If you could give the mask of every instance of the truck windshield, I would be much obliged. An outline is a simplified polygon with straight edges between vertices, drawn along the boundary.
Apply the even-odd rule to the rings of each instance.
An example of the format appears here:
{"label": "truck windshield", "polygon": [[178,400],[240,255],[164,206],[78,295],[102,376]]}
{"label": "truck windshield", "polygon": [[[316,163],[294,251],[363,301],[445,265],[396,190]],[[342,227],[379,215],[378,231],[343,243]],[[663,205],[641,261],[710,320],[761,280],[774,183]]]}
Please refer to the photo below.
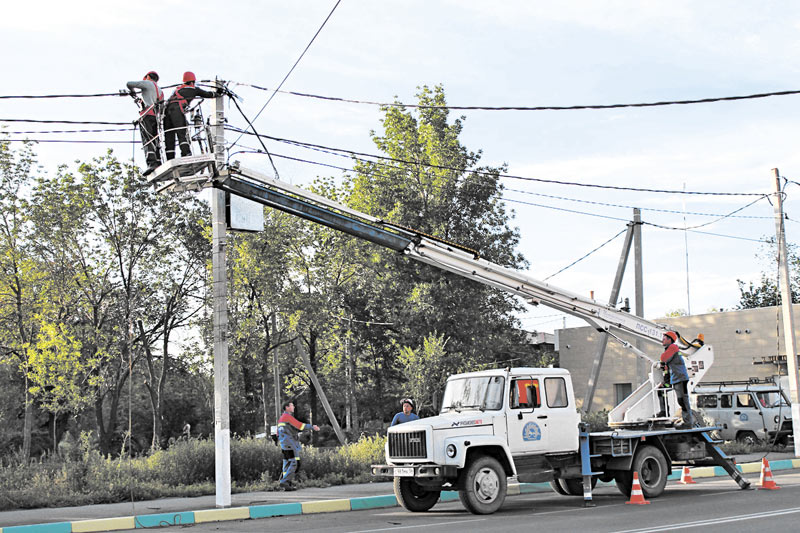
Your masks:
{"label": "truck windshield", "polygon": [[772,392],[757,392],[756,395],[762,407],[788,407],[790,404],[782,392],[776,391]]}
{"label": "truck windshield", "polygon": [[487,376],[456,379],[448,381],[445,389],[441,411],[442,414],[453,410],[458,411],[470,409],[489,410],[497,410],[502,409],[502,403],[504,395],[504,378],[500,376]]}

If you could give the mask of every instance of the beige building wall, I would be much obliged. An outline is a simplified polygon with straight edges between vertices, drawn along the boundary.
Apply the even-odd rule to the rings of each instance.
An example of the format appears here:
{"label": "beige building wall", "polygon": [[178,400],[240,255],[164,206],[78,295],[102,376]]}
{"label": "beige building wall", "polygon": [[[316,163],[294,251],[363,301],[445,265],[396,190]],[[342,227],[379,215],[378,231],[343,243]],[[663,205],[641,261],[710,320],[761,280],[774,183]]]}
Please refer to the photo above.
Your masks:
{"label": "beige building wall", "polygon": [[[713,346],[715,357],[714,365],[705,376],[704,381],[743,380],[752,377],[764,378],[779,374],[776,364],[754,364],[786,355],[780,307],[765,308],[656,319],[657,323],[669,324],[672,329],[677,329],[684,338],[693,339],[700,333],[704,334],[706,343]],[[588,380],[600,340],[605,336],[590,326],[556,331],[560,365],[571,372],[577,401],[579,406],[583,403]],[[615,403],[615,384],[630,383],[634,390],[641,381],[636,377],[637,357],[611,338],[607,346],[591,410],[611,409]],[[642,350],[656,359],[663,350],[659,344],[643,341]],[[800,304],[794,304],[795,334],[800,343],[800,330],[798,326]],[[785,374],[785,358],[780,371]],[[634,338],[627,337],[632,343]]]}

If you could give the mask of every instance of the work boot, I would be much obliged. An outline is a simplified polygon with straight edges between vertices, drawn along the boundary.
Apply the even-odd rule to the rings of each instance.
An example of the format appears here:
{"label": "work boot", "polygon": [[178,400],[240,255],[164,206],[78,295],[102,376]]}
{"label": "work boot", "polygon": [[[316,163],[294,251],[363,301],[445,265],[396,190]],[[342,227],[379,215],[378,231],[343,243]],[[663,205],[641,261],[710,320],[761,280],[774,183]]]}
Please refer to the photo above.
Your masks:
{"label": "work boot", "polygon": [[279,490],[288,492],[297,490],[291,483],[287,482],[285,483],[279,483]]}

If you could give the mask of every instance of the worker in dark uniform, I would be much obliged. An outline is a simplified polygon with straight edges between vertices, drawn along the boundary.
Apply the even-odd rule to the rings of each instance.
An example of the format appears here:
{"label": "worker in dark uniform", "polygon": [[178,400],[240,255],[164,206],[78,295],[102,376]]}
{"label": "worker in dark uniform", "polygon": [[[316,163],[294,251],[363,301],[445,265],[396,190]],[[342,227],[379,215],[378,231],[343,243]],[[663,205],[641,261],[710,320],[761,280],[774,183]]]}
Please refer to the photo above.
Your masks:
{"label": "worker in dark uniform", "polygon": [[166,153],[167,161],[175,158],[175,139],[177,135],[180,147],[181,157],[191,156],[191,150],[188,132],[188,124],[185,114],[187,108],[195,97],[216,98],[216,93],[195,87],[196,78],[193,72],[186,71],[183,76],[183,83],[176,88],[167,103],[164,119],[164,126]]}
{"label": "worker in dark uniform", "polygon": [[670,374],[670,383],[675,391],[678,403],[682,410],[682,425],[678,426],[679,428],[688,429],[693,427],[694,421],[691,409],[688,387],[689,378],[686,366],[677,343],[677,334],[673,331],[666,331],[663,336],[662,341],[665,350],[660,357],[660,362],[663,369],[668,369]]}
{"label": "worker in dark uniform", "polygon": [[283,404],[284,411],[278,422],[277,432],[280,446],[284,457],[282,467],[282,473],[279,483],[280,490],[289,491],[295,490],[292,482],[296,473],[299,469],[299,463],[301,447],[297,437],[299,431],[303,431],[309,429],[316,431],[320,429],[317,425],[312,425],[303,423],[297,420],[294,416],[295,407],[292,401],[288,401]]}
{"label": "worker in dark uniform", "polygon": [[140,117],[138,121],[139,125],[148,168],[144,171],[144,175],[150,174],[161,162],[158,129],[157,107],[163,102],[163,93],[157,84],[159,77],[155,71],[150,71],[144,77],[142,81],[131,81],[126,84],[129,91],[134,95],[134,89],[140,89],[140,93],[137,100],[140,104]]}

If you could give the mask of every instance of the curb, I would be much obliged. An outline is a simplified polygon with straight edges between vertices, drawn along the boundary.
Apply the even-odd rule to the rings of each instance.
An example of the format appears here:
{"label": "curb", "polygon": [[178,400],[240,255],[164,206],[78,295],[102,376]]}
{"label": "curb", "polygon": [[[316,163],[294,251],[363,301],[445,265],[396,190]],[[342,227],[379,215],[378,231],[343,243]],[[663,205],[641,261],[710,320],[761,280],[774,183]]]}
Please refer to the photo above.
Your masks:
{"label": "curb", "polygon": [[[184,526],[199,523],[254,519],[282,516],[350,511],[394,507],[399,505],[394,495],[385,495],[296,503],[271,504],[221,509],[216,509],[110,518],[4,527],[0,529],[0,533],[89,533],[170,526]],[[512,483],[508,484],[507,496],[551,491],[550,483]],[[721,466],[690,468],[692,478],[716,477],[728,475]],[[800,459],[775,460],[769,464],[772,471],[800,468]],[[735,465],[741,473],[760,473],[761,462]],[[439,502],[448,502],[458,500],[458,491],[442,491]],[[672,481],[681,479],[681,469],[674,469],[667,479]]]}

